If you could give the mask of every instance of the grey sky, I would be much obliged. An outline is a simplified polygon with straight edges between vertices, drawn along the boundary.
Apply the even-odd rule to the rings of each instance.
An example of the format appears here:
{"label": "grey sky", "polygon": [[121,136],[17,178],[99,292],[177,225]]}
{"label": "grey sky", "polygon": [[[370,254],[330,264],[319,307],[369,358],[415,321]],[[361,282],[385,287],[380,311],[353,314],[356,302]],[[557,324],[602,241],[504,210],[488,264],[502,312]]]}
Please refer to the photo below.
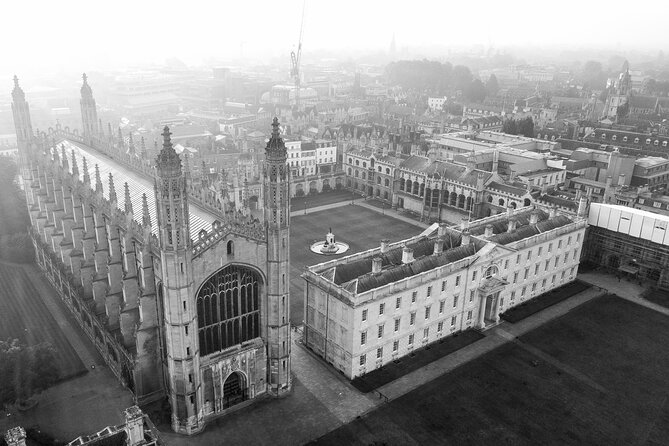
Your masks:
{"label": "grey sky", "polygon": [[[190,64],[198,64],[206,56],[239,57],[243,47],[244,56],[251,57],[268,50],[277,55],[288,54],[297,43],[303,0],[264,1],[152,0],[121,0],[107,1],[74,0],[48,1],[24,0],[2,2],[0,13],[4,19],[0,34],[3,44],[3,75],[9,72],[50,71],[77,71],[120,64],[126,65],[150,61],[163,61],[166,57],[175,56]],[[554,2],[481,0],[473,1],[420,0],[402,1],[370,1],[356,0],[314,1],[307,1],[305,23],[304,52],[312,57],[321,49],[341,49],[344,55],[347,50],[374,49],[386,51],[395,32],[397,47],[489,45],[499,48],[508,45],[587,45],[616,47],[623,50],[642,46],[650,50],[669,49],[669,39],[664,22],[669,14],[669,3],[657,0],[637,0],[624,6],[609,2],[574,0],[562,0]]]}

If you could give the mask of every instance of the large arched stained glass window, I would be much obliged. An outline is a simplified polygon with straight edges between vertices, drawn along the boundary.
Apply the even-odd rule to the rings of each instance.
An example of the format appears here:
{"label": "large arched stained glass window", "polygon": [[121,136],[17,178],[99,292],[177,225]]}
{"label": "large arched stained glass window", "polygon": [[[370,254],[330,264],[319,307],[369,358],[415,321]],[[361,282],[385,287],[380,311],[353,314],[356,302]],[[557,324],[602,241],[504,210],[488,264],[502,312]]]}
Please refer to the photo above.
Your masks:
{"label": "large arched stained glass window", "polygon": [[221,269],[205,282],[198,293],[197,302],[200,354],[204,356],[258,337],[260,332],[259,325],[259,296],[262,280],[258,273],[242,266],[233,265]]}

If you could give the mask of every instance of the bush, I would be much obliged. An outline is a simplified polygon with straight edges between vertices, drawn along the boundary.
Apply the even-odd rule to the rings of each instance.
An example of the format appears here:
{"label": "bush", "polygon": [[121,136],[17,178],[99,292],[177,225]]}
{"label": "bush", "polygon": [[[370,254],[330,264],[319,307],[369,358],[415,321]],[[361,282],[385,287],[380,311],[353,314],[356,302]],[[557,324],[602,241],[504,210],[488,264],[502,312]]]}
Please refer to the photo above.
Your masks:
{"label": "bush", "polygon": [[9,339],[5,341],[0,341],[0,405],[6,404],[11,405],[23,401],[53,385],[57,381],[59,372],[56,366],[56,352],[51,344],[45,343],[29,346],[22,344],[16,339]]}

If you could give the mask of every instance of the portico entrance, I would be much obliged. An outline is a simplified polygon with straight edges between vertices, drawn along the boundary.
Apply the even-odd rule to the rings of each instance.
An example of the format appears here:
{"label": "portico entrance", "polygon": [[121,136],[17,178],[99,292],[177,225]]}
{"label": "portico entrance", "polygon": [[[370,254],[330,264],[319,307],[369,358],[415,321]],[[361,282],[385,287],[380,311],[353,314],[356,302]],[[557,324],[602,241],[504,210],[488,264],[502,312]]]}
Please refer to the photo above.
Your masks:
{"label": "portico entrance", "polygon": [[482,281],[478,289],[478,293],[480,300],[480,304],[477,327],[481,329],[488,328],[499,323],[499,317],[500,295],[507,283],[507,282],[496,277],[490,277]]}

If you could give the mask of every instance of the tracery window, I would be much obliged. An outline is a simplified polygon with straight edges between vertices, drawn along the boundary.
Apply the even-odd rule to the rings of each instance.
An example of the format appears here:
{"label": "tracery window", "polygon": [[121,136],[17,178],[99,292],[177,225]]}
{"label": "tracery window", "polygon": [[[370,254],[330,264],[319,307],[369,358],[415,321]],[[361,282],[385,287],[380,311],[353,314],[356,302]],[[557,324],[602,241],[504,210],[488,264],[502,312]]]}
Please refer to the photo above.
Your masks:
{"label": "tracery window", "polygon": [[205,282],[198,293],[197,301],[200,353],[203,356],[223,350],[230,347],[258,337],[260,333],[259,320],[259,298],[261,279],[257,273],[250,269],[241,266],[231,265],[220,270]]}

